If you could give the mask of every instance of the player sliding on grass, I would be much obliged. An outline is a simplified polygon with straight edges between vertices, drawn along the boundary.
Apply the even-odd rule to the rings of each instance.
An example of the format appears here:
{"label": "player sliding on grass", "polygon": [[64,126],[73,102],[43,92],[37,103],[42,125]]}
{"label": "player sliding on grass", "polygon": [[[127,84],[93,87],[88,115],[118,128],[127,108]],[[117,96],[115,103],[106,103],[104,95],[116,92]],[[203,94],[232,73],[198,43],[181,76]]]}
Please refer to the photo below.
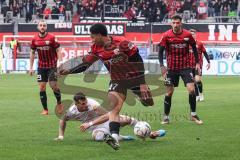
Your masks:
{"label": "player sliding on grass", "polygon": [[107,29],[105,25],[98,23],[93,25],[92,25],[90,29],[91,37],[93,43],[90,54],[83,58],[83,63],[69,70],[65,69],[60,70],[60,74],[62,75],[74,73],[79,73],[85,71],[89,67],[96,61],[100,59],[103,62],[110,73],[111,79],[109,86],[108,98],[110,103],[110,105],[108,109],[109,113],[109,124],[110,134],[105,134],[105,140],[109,145],[109,142],[113,142],[114,148],[119,148],[120,146],[118,142],[119,131],[120,125],[120,118],[119,113],[121,109],[126,98],[127,90],[128,89],[132,90],[134,94],[138,96],[142,104],[146,106],[151,106],[154,104],[149,87],[148,86],[145,81],[143,60],[139,54],[138,49],[135,45],[127,40],[123,37],[116,37],[108,36]]}
{"label": "player sliding on grass", "polygon": [[[66,113],[63,117],[59,122],[59,132],[58,137],[54,139],[57,140],[63,140],[64,138],[64,134],[66,126],[66,122],[70,120],[76,120],[81,122],[80,129],[81,131],[85,131],[87,130],[91,132],[93,140],[98,141],[103,141],[104,137],[104,134],[110,134],[109,125],[109,113],[104,110],[100,105],[98,102],[93,99],[89,98],[86,97],[83,93],[79,92],[79,93],[75,94],[73,99],[74,99],[75,104],[74,104],[68,109]],[[137,122],[138,122],[136,119],[128,117],[129,116],[120,115],[120,119],[119,124],[120,122],[121,127],[128,125],[134,127]],[[164,136],[166,131],[162,130],[158,130],[160,131],[155,131],[150,133],[149,137],[153,139]],[[125,136],[119,135],[117,140],[134,140],[134,138],[130,136]]]}
{"label": "player sliding on grass", "polygon": [[44,20],[40,20],[38,24],[37,28],[39,31],[39,33],[33,37],[31,44],[30,61],[30,67],[29,74],[33,76],[34,70],[33,72],[33,67],[35,56],[35,51],[37,51],[38,55],[38,67],[37,80],[39,85],[40,93],[40,99],[42,104],[43,110],[41,114],[44,115],[48,115],[47,97],[46,92],[46,85],[48,81],[50,83],[49,84],[53,91],[57,101],[57,110],[60,114],[63,110],[63,106],[61,103],[61,95],[60,90],[57,84],[57,80],[53,73],[56,72],[57,62],[57,61],[61,62],[62,60],[62,56],[60,50],[60,44],[55,40],[55,36],[47,32],[47,24]]}

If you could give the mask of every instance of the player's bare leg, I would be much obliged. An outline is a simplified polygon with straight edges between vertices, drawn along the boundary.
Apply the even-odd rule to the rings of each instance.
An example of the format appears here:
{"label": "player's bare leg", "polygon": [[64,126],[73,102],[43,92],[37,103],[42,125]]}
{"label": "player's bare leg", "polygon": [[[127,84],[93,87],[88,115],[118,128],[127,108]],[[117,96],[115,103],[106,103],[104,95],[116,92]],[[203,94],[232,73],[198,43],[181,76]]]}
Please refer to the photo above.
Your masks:
{"label": "player's bare leg", "polygon": [[119,137],[120,119],[119,113],[121,109],[126,97],[122,94],[118,93],[119,92],[110,91],[108,94],[108,98],[110,102],[110,108],[107,108],[110,110],[109,115],[109,121],[110,121],[109,125],[110,133],[112,134],[105,134],[104,137],[104,141],[112,147],[113,149],[118,150],[120,146],[118,141]]}
{"label": "player's bare leg", "polygon": [[172,85],[168,85],[166,88],[166,92],[164,102],[164,113],[163,122],[162,120],[161,124],[169,124],[170,122],[169,117],[171,106],[171,99],[174,92],[174,86]]}
{"label": "player's bare leg", "polygon": [[202,82],[201,77],[200,75],[196,75],[196,83],[198,87],[199,91],[199,101],[203,101],[204,100],[203,91],[203,86]]}
{"label": "player's bare leg", "polygon": [[48,115],[48,109],[47,102],[46,87],[47,82],[39,82],[38,85],[39,83],[40,95],[40,99],[42,104],[43,110],[41,114],[44,115]]}
{"label": "player's bare leg", "polygon": [[61,102],[61,94],[60,90],[56,81],[50,81],[49,84],[53,91],[57,101],[57,104],[55,109],[58,114],[62,114],[64,110],[64,107]]}
{"label": "player's bare leg", "polygon": [[195,122],[197,124],[201,124],[203,123],[198,116],[196,112],[196,101],[195,88],[194,83],[187,83],[187,85],[186,85],[189,95],[189,101],[191,112],[191,120]]}

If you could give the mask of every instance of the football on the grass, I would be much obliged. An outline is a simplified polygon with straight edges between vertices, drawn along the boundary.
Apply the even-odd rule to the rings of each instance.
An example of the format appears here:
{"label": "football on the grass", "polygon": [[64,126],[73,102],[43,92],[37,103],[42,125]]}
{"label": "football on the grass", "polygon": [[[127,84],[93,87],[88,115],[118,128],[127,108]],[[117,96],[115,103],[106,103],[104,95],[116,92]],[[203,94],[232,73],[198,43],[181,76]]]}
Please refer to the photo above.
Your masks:
{"label": "football on the grass", "polygon": [[134,127],[134,133],[137,137],[141,138],[145,138],[149,136],[151,132],[151,127],[148,123],[143,121],[139,121],[139,123],[138,121]]}

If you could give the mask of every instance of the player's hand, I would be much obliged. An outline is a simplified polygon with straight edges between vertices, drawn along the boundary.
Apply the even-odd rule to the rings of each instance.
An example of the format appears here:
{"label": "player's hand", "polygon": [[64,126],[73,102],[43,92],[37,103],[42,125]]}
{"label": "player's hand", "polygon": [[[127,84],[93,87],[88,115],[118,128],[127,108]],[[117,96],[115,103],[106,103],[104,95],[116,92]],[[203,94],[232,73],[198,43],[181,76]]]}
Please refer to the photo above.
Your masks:
{"label": "player's hand", "polygon": [[167,70],[168,69],[164,66],[160,66],[161,72],[162,75],[164,79],[166,78]]}
{"label": "player's hand", "polygon": [[151,93],[149,88],[148,85],[144,84],[141,84],[140,87],[141,97],[143,100],[147,100],[147,99],[151,98]]}
{"label": "player's hand", "polygon": [[57,68],[61,68],[63,66],[63,62],[61,61],[57,61]]}
{"label": "player's hand", "polygon": [[196,63],[196,67],[195,68],[200,75],[201,72],[201,68],[199,63]]}
{"label": "player's hand", "polygon": [[211,69],[210,68],[210,64],[209,62],[206,66],[207,70]]}
{"label": "player's hand", "polygon": [[34,73],[33,69],[30,69],[29,71],[29,75],[32,76]]}
{"label": "player's hand", "polygon": [[80,131],[84,132],[91,126],[90,123],[84,123],[80,125]]}
{"label": "player's hand", "polygon": [[64,140],[64,136],[59,136],[56,138],[53,139],[56,141],[63,141]]}
{"label": "player's hand", "polygon": [[59,70],[58,74],[59,72],[59,75],[66,75],[70,73],[70,70],[66,69],[63,69]]}

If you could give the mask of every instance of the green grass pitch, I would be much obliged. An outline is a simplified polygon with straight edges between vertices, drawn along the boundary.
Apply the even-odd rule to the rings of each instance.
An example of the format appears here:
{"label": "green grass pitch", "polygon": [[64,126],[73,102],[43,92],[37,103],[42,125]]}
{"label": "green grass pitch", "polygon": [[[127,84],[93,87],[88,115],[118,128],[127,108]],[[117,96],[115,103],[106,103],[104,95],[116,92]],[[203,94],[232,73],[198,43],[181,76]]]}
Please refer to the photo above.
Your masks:
{"label": "green grass pitch", "polygon": [[[153,98],[156,106],[147,108],[138,103],[134,106],[124,105],[122,113],[138,117],[140,119],[149,121],[153,130],[161,128],[167,130],[167,136],[154,140],[149,140],[143,141],[139,139],[129,142],[121,142],[121,147],[119,151],[115,151],[103,142],[92,142],[90,133],[81,133],[79,130],[79,122],[69,122],[66,129],[65,138],[63,142],[57,142],[52,140],[57,136],[58,130],[58,120],[54,113],[55,99],[52,92],[49,87],[47,88],[50,116],[40,116],[41,108],[36,77],[32,77],[22,74],[8,74],[6,75],[1,75],[0,82],[0,159],[3,160],[69,160],[82,159],[86,160],[111,159],[127,160],[134,159],[141,160],[145,159],[150,160],[239,160],[240,154],[239,150],[240,146],[240,82],[240,77],[234,76],[207,76],[203,77],[205,98],[204,102],[197,103],[197,110],[204,123],[201,127],[189,121],[189,113],[188,96],[186,90],[181,82],[180,87],[176,88],[173,98],[171,114],[172,115],[171,124],[166,126],[160,125],[160,120],[163,109],[163,96]],[[83,86],[106,91],[108,87],[108,78],[105,76],[99,76],[95,83],[83,83],[81,75],[75,75],[68,78],[66,83],[78,86]],[[133,128],[126,127],[120,130],[122,134],[133,134]],[[62,99],[68,99],[72,96],[64,94]],[[100,98],[106,95],[98,95]]]}

